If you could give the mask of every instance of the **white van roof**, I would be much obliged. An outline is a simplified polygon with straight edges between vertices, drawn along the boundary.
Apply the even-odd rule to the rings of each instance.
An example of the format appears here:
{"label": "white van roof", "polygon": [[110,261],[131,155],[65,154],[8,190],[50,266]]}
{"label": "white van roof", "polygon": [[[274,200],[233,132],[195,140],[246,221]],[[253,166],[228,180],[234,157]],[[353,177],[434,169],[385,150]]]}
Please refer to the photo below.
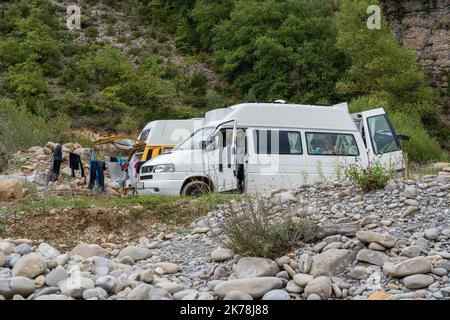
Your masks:
{"label": "white van roof", "polygon": [[139,137],[140,140],[142,133],[146,130],[150,130],[150,131],[146,140],[146,144],[149,146],[153,146],[166,145],[164,146],[176,145],[183,140],[188,137],[194,132],[202,127],[203,123],[203,118],[193,118],[195,119],[177,120],[161,120],[153,121],[147,124],[143,129]]}
{"label": "white van roof", "polygon": [[314,130],[335,130],[356,131],[358,130],[348,111],[348,107],[346,103],[333,106],[325,106],[290,104],[265,103],[245,103],[232,106],[228,108],[212,110],[205,114],[205,126],[215,126],[228,120],[237,119],[237,125],[241,127],[269,127],[292,128],[304,128]]}

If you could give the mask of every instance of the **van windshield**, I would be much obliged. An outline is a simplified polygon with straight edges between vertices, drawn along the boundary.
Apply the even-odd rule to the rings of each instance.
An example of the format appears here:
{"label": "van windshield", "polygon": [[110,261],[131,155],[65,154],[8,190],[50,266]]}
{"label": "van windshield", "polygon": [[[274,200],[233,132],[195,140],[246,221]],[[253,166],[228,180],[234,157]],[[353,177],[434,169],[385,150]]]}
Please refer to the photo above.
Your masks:
{"label": "van windshield", "polygon": [[201,149],[202,145],[202,141],[206,141],[211,134],[214,130],[214,128],[210,127],[206,128],[203,128],[195,132],[188,138],[179,144],[175,149],[178,150],[194,150]]}

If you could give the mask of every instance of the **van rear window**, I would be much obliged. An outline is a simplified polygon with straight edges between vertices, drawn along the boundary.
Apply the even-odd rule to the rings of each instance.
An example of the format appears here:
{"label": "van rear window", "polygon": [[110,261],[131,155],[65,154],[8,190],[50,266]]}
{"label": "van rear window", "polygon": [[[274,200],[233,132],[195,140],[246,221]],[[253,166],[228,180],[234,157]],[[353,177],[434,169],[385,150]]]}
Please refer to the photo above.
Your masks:
{"label": "van rear window", "polygon": [[265,130],[254,130],[253,133],[255,144],[255,152],[258,154],[269,154],[292,155],[299,155],[303,153],[302,149],[301,138],[300,132],[296,131],[287,131]]}
{"label": "van rear window", "polygon": [[308,154],[313,155],[321,155],[344,156],[359,156],[359,150],[355,139],[352,134],[327,133],[317,132],[313,133],[307,131],[306,136],[308,150]]}

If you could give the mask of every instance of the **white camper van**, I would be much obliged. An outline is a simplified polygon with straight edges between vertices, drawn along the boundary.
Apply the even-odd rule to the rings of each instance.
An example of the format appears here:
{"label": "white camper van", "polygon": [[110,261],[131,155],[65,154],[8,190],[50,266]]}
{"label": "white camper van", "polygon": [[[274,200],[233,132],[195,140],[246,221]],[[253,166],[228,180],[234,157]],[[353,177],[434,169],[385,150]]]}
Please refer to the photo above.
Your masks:
{"label": "white camper van", "polygon": [[346,103],[333,106],[320,106],[268,103],[245,103],[222,109],[217,109],[206,113],[203,127],[177,146],[172,153],[158,156],[143,164],[139,177],[138,194],[196,195],[208,192],[218,192],[235,191],[251,193],[268,191],[277,188],[295,188],[305,184],[310,184],[336,177],[338,171],[345,165],[358,161],[363,165],[376,158],[382,162],[395,164],[399,170],[403,165],[403,156],[398,138],[388,118],[383,109],[375,109],[350,116]]}

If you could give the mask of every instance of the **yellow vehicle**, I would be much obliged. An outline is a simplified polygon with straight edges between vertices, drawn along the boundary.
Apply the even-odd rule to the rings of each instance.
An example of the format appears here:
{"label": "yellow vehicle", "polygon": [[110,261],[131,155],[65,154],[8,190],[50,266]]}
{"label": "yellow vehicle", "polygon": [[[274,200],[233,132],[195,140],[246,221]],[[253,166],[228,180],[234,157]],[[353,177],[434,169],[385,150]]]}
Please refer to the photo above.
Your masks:
{"label": "yellow vehicle", "polygon": [[203,118],[194,118],[196,119],[178,120],[159,120],[148,123],[141,132],[137,139],[125,136],[117,135],[99,139],[93,142],[97,145],[107,144],[110,143],[120,149],[130,151],[127,162],[129,163],[128,170],[130,179],[126,182],[129,186],[137,182],[140,166],[147,161],[172,149],[180,142],[187,138],[194,132],[202,127],[203,123]]}

